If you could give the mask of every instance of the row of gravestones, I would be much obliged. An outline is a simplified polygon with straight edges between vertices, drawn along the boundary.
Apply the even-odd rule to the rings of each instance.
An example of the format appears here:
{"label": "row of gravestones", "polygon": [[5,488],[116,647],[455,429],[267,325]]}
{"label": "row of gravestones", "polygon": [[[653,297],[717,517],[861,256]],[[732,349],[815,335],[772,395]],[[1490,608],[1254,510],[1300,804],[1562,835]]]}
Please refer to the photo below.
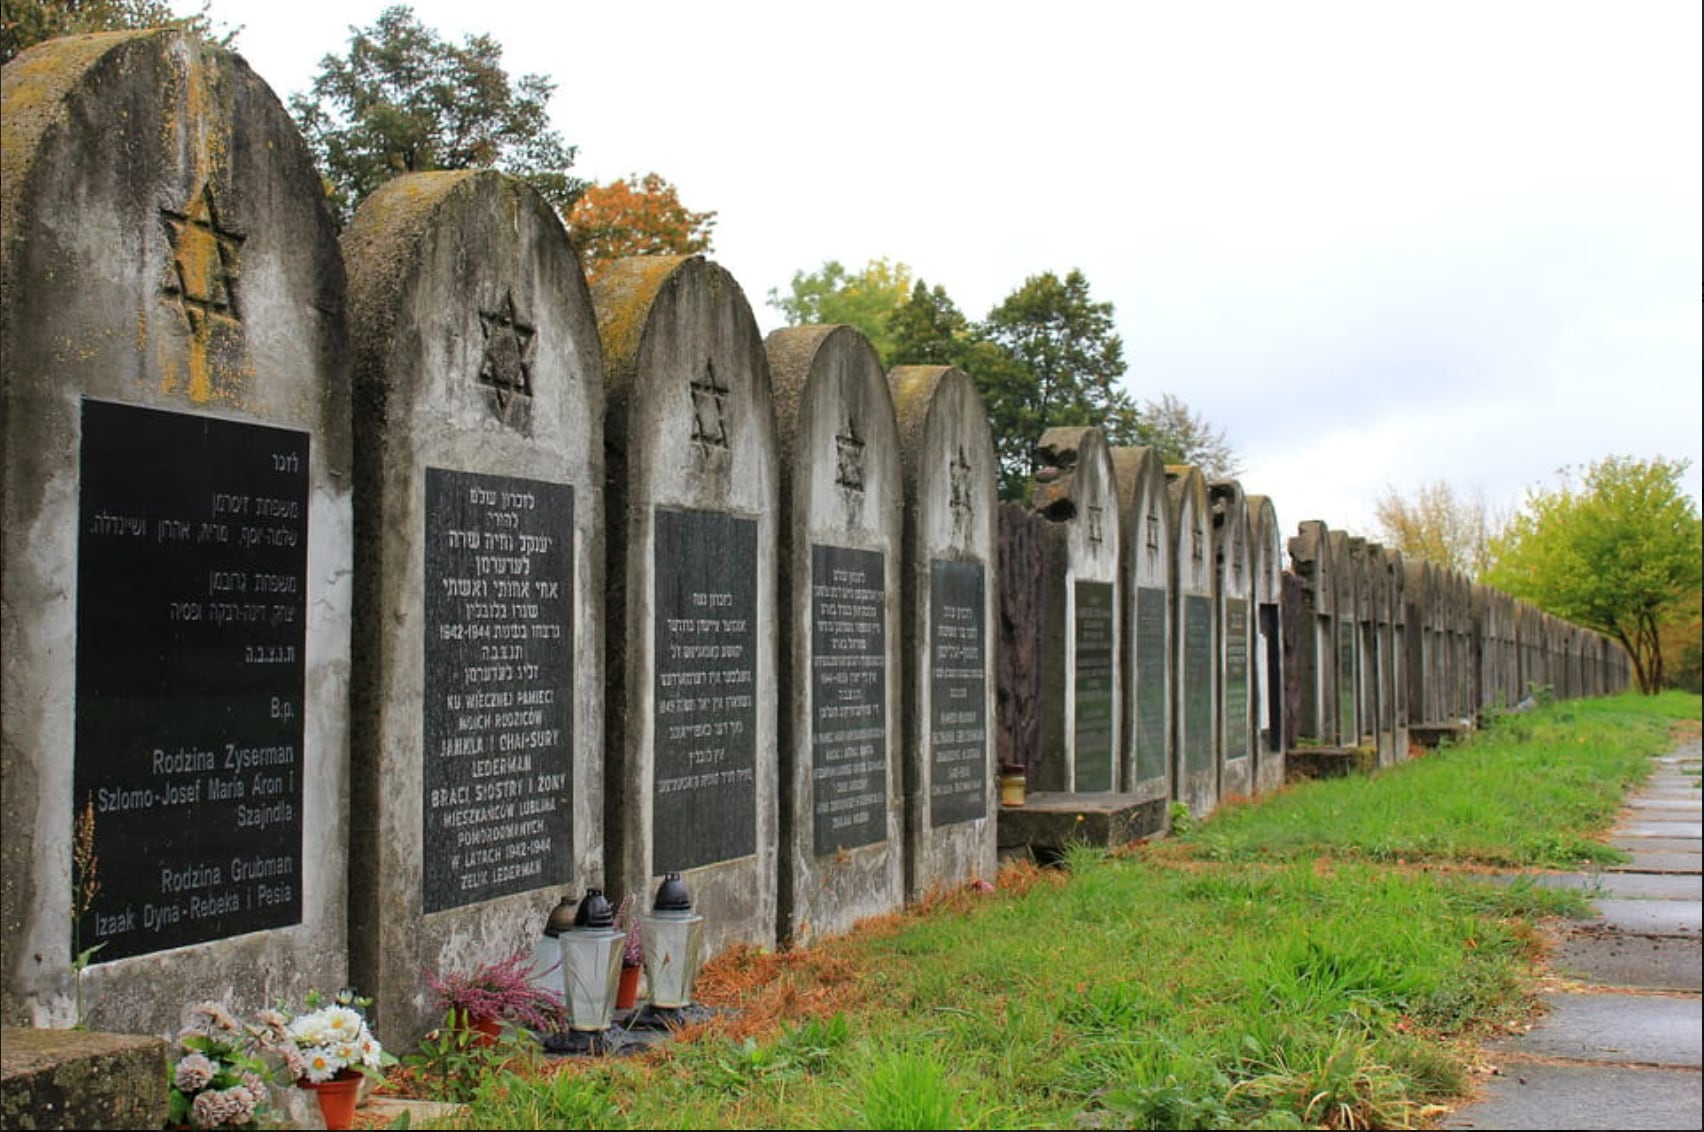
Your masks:
{"label": "row of gravestones", "polygon": [[[182,1005],[212,995],[248,1008],[350,980],[377,997],[380,1032],[394,1043],[430,1024],[421,971],[464,967],[527,943],[564,887],[645,894],[663,872],[682,871],[707,917],[709,950],[829,933],[995,868],[994,758],[1028,763],[1038,789],[1125,793],[1162,813],[1174,797],[1196,812],[1282,781],[1284,744],[1311,703],[1335,702],[1338,672],[1285,638],[1297,588],[1270,501],[1135,449],[1109,449],[1098,429],[1050,430],[1032,514],[995,507],[993,449],[982,405],[965,374],[939,366],[883,370],[864,336],[844,326],[759,333],[738,283],[702,258],[621,260],[587,284],[554,212],[526,187],[492,172],[400,177],[367,200],[339,242],[304,144],[274,96],[237,57],[173,32],[78,37],[32,48],[4,68],[4,379],[0,386],[3,689],[5,1022],[94,1026],[169,1031]],[[1362,625],[1345,656],[1385,656],[1364,719],[1400,702],[1401,624],[1432,625],[1390,596],[1316,600],[1314,616]],[[1018,577],[1034,581],[1028,693],[1000,661]],[[1033,572],[1003,561],[1021,543],[1038,554]],[[1450,657],[1460,627],[1423,656]],[[1333,691],[1297,693],[1304,671]]]}
{"label": "row of gravestones", "polygon": [[1422,561],[1404,561],[1400,553],[1308,520],[1289,543],[1295,591],[1285,607],[1295,625],[1292,669],[1295,730],[1285,738],[1288,746],[1374,747],[1381,765],[1407,756],[1411,731],[1425,732],[1430,739],[1471,725],[1485,710],[1512,707],[1539,688],[1563,698],[1605,694],[1627,688],[1632,673],[1624,647],[1604,635],[1578,627],[1454,571]]}

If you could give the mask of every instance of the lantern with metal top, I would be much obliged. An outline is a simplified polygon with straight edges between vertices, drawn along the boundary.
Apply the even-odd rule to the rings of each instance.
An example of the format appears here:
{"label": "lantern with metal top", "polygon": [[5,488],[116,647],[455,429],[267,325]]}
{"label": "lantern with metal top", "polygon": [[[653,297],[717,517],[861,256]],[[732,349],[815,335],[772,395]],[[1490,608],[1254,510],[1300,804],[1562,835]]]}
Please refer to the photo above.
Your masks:
{"label": "lantern with metal top", "polygon": [[645,961],[651,994],[651,1005],[658,1009],[679,1009],[690,1005],[693,986],[700,960],[704,917],[693,911],[689,895],[679,873],[668,873],[659,887],[653,909],[645,918]]}
{"label": "lantern with metal top", "polygon": [[561,936],[574,926],[575,903],[566,893],[548,915],[542,935],[533,950],[530,981],[538,988],[549,993],[557,1002],[566,1003],[565,957]]}
{"label": "lantern with metal top", "polygon": [[595,1032],[609,1029],[617,993],[625,933],[614,928],[614,911],[601,889],[589,888],[576,911],[572,927],[560,934],[570,1030]]}

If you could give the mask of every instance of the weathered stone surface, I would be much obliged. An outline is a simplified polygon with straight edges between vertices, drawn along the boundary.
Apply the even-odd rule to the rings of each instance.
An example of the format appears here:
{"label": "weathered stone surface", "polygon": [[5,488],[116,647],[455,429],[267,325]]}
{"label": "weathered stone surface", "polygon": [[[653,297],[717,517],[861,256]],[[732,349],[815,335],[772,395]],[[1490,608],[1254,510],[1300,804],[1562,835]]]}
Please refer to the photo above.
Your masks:
{"label": "weathered stone surface", "polygon": [[1024,806],[1001,806],[998,839],[1001,855],[1008,855],[1014,850],[1027,850],[1032,858],[1046,862],[1057,858],[1073,844],[1112,849],[1164,833],[1168,819],[1166,800],[1123,793],[1040,792],[1028,794]]}
{"label": "weathered stone surface", "polygon": [[776,714],[778,469],[770,373],[759,333],[744,294],[726,270],[697,256],[625,258],[603,266],[592,288],[606,370],[606,580],[606,869],[612,891],[650,897],[660,873],[680,871],[706,921],[705,947],[709,956],[737,942],[772,947],[776,939],[779,831]]}
{"label": "weathered stone surface", "polygon": [[1174,744],[1173,709],[1174,691],[1172,601],[1172,553],[1175,546],[1165,467],[1153,449],[1145,447],[1113,447],[1110,451],[1119,503],[1122,573],[1124,592],[1124,748],[1122,778],[1129,791],[1142,798],[1169,800],[1173,793]]}
{"label": "weathered stone surface", "polygon": [[1255,763],[1254,779],[1257,792],[1273,790],[1283,783],[1284,732],[1287,723],[1286,686],[1286,622],[1283,602],[1284,554],[1282,535],[1272,501],[1265,495],[1250,495],[1245,499],[1248,518],[1253,611],[1252,648],[1254,658],[1250,682],[1252,746]]}
{"label": "weathered stone surface", "polygon": [[352,800],[352,976],[373,997],[381,1041],[399,1049],[439,1022],[420,975],[501,959],[540,936],[544,918],[564,888],[603,884],[602,733],[603,695],[603,366],[589,292],[555,209],[522,182],[491,171],[398,176],[363,202],[342,240],[350,278],[351,333],[355,355],[357,542]]}
{"label": "weathered stone surface", "polygon": [[890,370],[905,483],[905,565],[902,572],[902,648],[913,664],[906,692],[907,899],[920,899],[935,889],[992,877],[997,867],[994,745],[996,570],[995,548],[996,464],[986,411],[968,375],[952,367],[908,366]]}
{"label": "weathered stone surface", "polygon": [[[175,1028],[182,1005],[219,992],[243,1009],[345,982],[351,444],[343,265],[312,159],[279,100],[238,56],[168,29],[51,40],[11,60],[2,71],[4,179],[0,195],[3,475],[3,744],[5,1021],[65,1025],[75,1021],[72,954],[103,942],[81,982],[88,1023],[111,1029],[161,1033]],[[99,887],[73,935],[73,812],[90,807]]]}
{"label": "weathered stone surface", "polygon": [[145,1129],[162,1127],[167,1113],[169,1056],[168,1043],[157,1037],[58,1029],[7,1028],[0,1030],[0,1124],[9,1129]]}
{"label": "weathered stone surface", "polygon": [[999,573],[999,645],[995,661],[997,677],[997,715],[996,748],[998,765],[1022,767],[1038,789],[1063,777],[1058,768],[1045,766],[1041,749],[1042,683],[1041,641],[1046,637],[1045,620],[1049,610],[1043,599],[1043,539],[1047,520],[1018,503],[1000,503],[997,524]]}
{"label": "weathered stone surface", "polygon": [[1174,792],[1196,818],[1210,813],[1218,804],[1217,713],[1219,658],[1215,628],[1211,513],[1206,483],[1199,470],[1190,466],[1168,466],[1174,557],[1172,612],[1175,672],[1173,717],[1177,766]]}
{"label": "weathered stone surface", "polygon": [[775,391],[781,491],[780,649],[779,712],[781,861],[780,936],[795,941],[846,931],[859,920],[903,906],[902,675],[899,586],[903,546],[903,486],[892,396],[875,350],[863,334],[850,326],[793,328],[774,332],[764,342]]}
{"label": "weathered stone surface", "polygon": [[1240,482],[1220,479],[1208,484],[1213,536],[1215,637],[1217,642],[1216,759],[1219,764],[1219,789],[1222,795],[1246,797],[1255,792],[1253,675],[1256,628],[1254,623],[1252,570],[1246,500]]}

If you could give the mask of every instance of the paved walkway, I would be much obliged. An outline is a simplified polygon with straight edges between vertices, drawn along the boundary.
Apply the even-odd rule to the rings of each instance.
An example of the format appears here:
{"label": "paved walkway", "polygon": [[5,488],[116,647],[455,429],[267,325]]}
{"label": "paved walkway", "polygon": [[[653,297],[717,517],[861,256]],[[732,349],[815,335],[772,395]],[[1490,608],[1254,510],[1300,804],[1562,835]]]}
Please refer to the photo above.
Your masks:
{"label": "paved walkway", "polygon": [[1550,874],[1540,882],[1577,887],[1593,894],[1594,918],[1566,925],[1550,964],[1571,989],[1546,996],[1550,1011],[1527,1033],[1488,1044],[1487,1053],[1497,1068],[1478,1101],[1458,1108],[1441,1126],[1453,1129],[1698,1129],[1704,1126],[1704,1100],[1701,1096],[1701,984],[1704,980],[1704,950],[1701,946],[1701,835],[1700,744],[1696,740],[1659,759],[1654,777],[1631,796],[1615,830],[1613,844],[1632,853],[1632,861],[1595,874]]}

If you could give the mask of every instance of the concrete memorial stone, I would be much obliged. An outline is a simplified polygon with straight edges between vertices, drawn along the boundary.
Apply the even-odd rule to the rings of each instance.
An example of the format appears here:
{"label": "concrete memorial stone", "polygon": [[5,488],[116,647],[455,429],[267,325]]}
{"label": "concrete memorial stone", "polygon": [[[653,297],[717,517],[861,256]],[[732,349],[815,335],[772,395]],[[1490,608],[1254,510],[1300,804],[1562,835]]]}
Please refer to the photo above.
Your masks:
{"label": "concrete memorial stone", "polygon": [[1359,708],[1362,674],[1359,630],[1360,612],[1360,566],[1352,552],[1350,537],[1346,532],[1333,530],[1328,535],[1335,569],[1333,573],[1335,619],[1333,625],[1336,675],[1334,711],[1337,742],[1345,748],[1360,745],[1363,729]]}
{"label": "concrete memorial stone", "polygon": [[1220,794],[1249,797],[1255,788],[1251,735],[1251,676],[1254,666],[1253,583],[1246,500],[1239,482],[1221,479],[1208,485],[1214,548],[1216,638],[1219,643],[1218,654],[1217,741],[1216,756],[1220,764]]}
{"label": "concrete memorial stone", "polygon": [[1310,520],[1300,523],[1297,534],[1288,543],[1293,573],[1299,588],[1297,644],[1293,659],[1298,687],[1297,739],[1312,745],[1328,745],[1337,742],[1335,705],[1336,699],[1335,572],[1329,528],[1322,521]]}
{"label": "concrete memorial stone", "polygon": [[1033,779],[1040,769],[1043,680],[1040,643],[1045,636],[1044,549],[1047,520],[1024,504],[1006,500],[998,505],[996,527],[997,632],[994,639],[996,683],[996,762],[1001,768],[1020,767]]}
{"label": "concrete memorial stone", "polygon": [[706,956],[735,943],[774,945],[778,903],[778,800],[776,716],[776,558],[779,493],[770,374],[755,321],[740,287],[724,269],[697,256],[624,258],[602,266],[592,289],[605,356],[608,547],[606,615],[606,865],[612,890],[649,900],[662,873],[679,871],[704,917]]}
{"label": "concrete memorial stone", "polygon": [[401,1046],[441,1020],[425,996],[420,971],[453,971],[503,958],[538,935],[551,905],[570,885],[603,884],[602,752],[602,358],[588,290],[556,211],[525,183],[490,171],[412,174],[393,179],[364,201],[341,240],[349,272],[356,415],[357,561],[351,843],[351,966],[356,985],[373,994],[381,1041]]}
{"label": "concrete memorial stone", "polygon": [[905,698],[906,887],[908,900],[920,899],[933,890],[994,876],[997,866],[993,717],[995,692],[993,662],[996,475],[994,451],[986,411],[968,375],[950,366],[903,366],[888,373],[898,419],[905,490],[905,563],[902,573],[902,653],[911,664]]}
{"label": "concrete memorial stone", "polygon": [[898,577],[904,533],[898,438],[891,393],[877,355],[865,335],[849,326],[778,329],[764,342],[775,390],[780,472],[781,622],[779,700],[781,876],[779,935],[790,942],[847,931],[860,919],[893,911],[904,903],[900,637]]}
{"label": "concrete memorial stone", "polygon": [[1049,606],[1042,646],[1042,757],[1036,785],[1043,790],[1083,793],[1120,791],[1122,705],[1120,516],[1113,466],[1103,433],[1097,428],[1054,428],[1044,431],[1037,449],[1041,461],[1032,496],[1034,509],[1049,520],[1043,575],[1044,599]]}
{"label": "concrete memorial stone", "polygon": [[1274,506],[1269,498],[1259,494],[1246,496],[1246,508],[1249,519],[1250,570],[1252,578],[1253,631],[1250,697],[1252,702],[1251,741],[1255,763],[1255,790],[1265,792],[1281,786],[1284,779],[1284,654],[1282,607],[1283,541]]}
{"label": "concrete memorial stone", "polygon": [[1406,570],[1401,551],[1388,547],[1384,554],[1391,625],[1388,652],[1390,659],[1390,680],[1389,693],[1393,716],[1395,756],[1399,760],[1407,759],[1410,750],[1408,691],[1409,683],[1407,668],[1409,655],[1406,637]]}
{"label": "concrete memorial stone", "polygon": [[1174,792],[1196,818],[1210,813],[1218,803],[1217,706],[1220,659],[1215,632],[1215,584],[1212,557],[1212,517],[1205,479],[1194,466],[1167,465],[1171,516],[1173,569],[1172,612],[1175,676],[1173,714],[1177,767],[1174,773]]}
{"label": "concrete memorial stone", "polygon": [[[73,37],[44,43],[12,59],[0,74],[5,132],[0,217],[3,269],[0,473],[0,635],[3,669],[4,1019],[8,1023],[172,1033],[184,1003],[221,995],[241,1010],[344,982],[351,480],[343,268],[317,173],[284,107],[240,57],[170,29]],[[79,952],[93,961],[79,979],[72,966]]]}
{"label": "concrete memorial stone", "polygon": [[1410,722],[1429,727],[1438,725],[1443,718],[1437,698],[1438,677],[1433,576],[1435,568],[1426,560],[1417,559],[1404,562],[1408,665]]}
{"label": "concrete memorial stone", "polygon": [[1110,451],[1119,503],[1123,593],[1124,739],[1121,771],[1126,791],[1149,801],[1168,802],[1171,798],[1173,757],[1171,715],[1173,679],[1170,609],[1173,538],[1165,468],[1152,448],[1143,447],[1114,447]]}

